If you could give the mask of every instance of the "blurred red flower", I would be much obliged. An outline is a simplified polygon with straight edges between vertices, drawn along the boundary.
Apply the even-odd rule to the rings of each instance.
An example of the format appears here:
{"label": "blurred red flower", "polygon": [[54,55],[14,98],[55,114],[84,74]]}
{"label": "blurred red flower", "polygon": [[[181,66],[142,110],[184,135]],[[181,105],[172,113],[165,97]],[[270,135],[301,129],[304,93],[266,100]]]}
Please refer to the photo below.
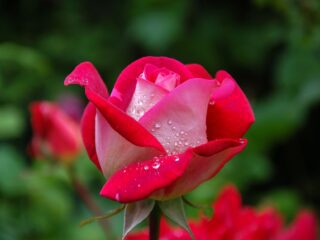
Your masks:
{"label": "blurred red flower", "polygon": [[72,161],[80,151],[82,145],[80,131],[80,125],[63,111],[61,110],[59,106],[54,103],[43,101],[39,102],[34,102],[30,105],[31,119],[31,123],[33,131],[33,137],[30,146],[30,152],[35,157],[45,158],[47,157],[64,161]]}
{"label": "blurred red flower", "polygon": [[[315,215],[309,211],[303,210],[298,214],[294,222],[289,228],[285,228],[280,214],[274,208],[268,208],[262,211],[257,211],[256,209],[246,206],[242,206],[241,197],[236,188],[232,186],[227,186],[221,193],[216,201],[213,205],[214,213],[212,218],[208,218],[204,216],[198,221],[191,220],[189,223],[196,240],[317,240],[317,225]],[[160,229],[160,240],[191,239],[189,235],[185,230],[171,226],[162,218]],[[142,231],[133,233],[126,237],[126,240],[141,240],[148,239],[149,235],[147,229]]]}

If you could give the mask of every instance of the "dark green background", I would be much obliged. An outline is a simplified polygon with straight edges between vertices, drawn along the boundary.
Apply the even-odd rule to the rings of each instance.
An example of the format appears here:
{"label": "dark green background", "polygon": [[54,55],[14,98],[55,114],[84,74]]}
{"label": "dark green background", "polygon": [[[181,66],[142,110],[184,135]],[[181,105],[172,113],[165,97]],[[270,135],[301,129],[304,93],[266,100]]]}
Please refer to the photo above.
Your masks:
{"label": "dark green background", "polygon": [[[144,55],[163,55],[176,58],[185,63],[201,63],[213,74],[223,68],[232,74],[250,99],[256,115],[256,122],[248,134],[249,145],[246,151],[227,165],[215,179],[201,186],[187,197],[197,203],[211,203],[220,187],[232,181],[241,189],[245,203],[262,206],[273,203],[290,221],[299,208],[308,207],[320,213],[319,170],[320,118],[320,2],[316,0],[254,0],[250,1],[134,0],[130,1],[38,0],[20,1],[0,0],[0,224],[0,239],[102,239],[103,235],[96,223],[80,229],[78,223],[90,215],[74,193],[64,169],[60,166],[32,160],[25,151],[31,136],[28,107],[32,100],[57,100],[59,96],[71,93],[84,99],[82,89],[75,87],[64,88],[63,79],[80,61],[91,60],[99,70],[110,90],[121,69],[134,60]],[[105,211],[118,205],[97,196],[104,180],[84,155],[77,162],[78,174],[91,190]],[[121,231],[121,216],[111,220],[118,235]],[[195,216],[196,211],[188,208],[188,215]]]}

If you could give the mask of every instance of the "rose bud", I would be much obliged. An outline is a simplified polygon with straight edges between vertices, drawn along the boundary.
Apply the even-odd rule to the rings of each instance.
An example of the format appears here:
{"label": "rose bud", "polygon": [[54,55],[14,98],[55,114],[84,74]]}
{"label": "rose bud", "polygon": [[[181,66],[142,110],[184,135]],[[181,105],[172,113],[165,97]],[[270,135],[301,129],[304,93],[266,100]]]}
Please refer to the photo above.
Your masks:
{"label": "rose bud", "polygon": [[81,139],[80,128],[79,124],[59,108],[56,104],[44,101],[40,102],[34,102],[30,105],[31,121],[33,132],[33,136],[30,149],[33,156],[41,158],[51,158],[63,161],[73,161],[80,151],[82,146]]}
{"label": "rose bud", "polygon": [[85,93],[90,102],[86,108],[82,118],[82,134],[86,149],[91,159],[108,180],[101,191],[102,196],[125,203],[147,198],[159,200],[164,200],[178,197],[194,189],[200,184],[216,175],[223,166],[235,155],[242,151],[247,143],[243,136],[254,121],[254,116],[250,105],[246,97],[232,77],[226,71],[219,71],[214,78],[199,64],[185,65],[178,61],[167,57],[144,57],[132,63],[121,72],[110,95],[100,75],[91,63],[87,62],[79,64],[65,80],[65,85],[78,84],[85,88]]}

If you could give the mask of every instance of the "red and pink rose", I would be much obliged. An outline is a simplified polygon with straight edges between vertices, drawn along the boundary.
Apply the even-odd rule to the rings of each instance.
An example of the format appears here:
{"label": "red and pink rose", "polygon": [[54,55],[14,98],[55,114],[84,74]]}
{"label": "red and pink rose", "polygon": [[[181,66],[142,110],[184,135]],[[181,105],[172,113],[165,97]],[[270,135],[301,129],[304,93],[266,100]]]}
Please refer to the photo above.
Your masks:
{"label": "red and pink rose", "polygon": [[131,202],[146,198],[162,200],[178,197],[192,190],[200,184],[210,179],[235,155],[242,151],[247,143],[243,136],[254,121],[254,116],[250,105],[246,97],[233,78],[226,71],[219,71],[214,78],[200,65],[196,64],[185,65],[178,61],[167,57],[144,57],[132,63],[121,72],[110,95],[105,84],[97,71],[91,63],[87,62],[79,64],[65,80],[65,84],[79,84],[85,88],[85,93],[90,102],[87,106],[82,118],[81,128],[84,144],[91,159],[106,177],[107,181],[101,191],[102,196],[124,203]]}

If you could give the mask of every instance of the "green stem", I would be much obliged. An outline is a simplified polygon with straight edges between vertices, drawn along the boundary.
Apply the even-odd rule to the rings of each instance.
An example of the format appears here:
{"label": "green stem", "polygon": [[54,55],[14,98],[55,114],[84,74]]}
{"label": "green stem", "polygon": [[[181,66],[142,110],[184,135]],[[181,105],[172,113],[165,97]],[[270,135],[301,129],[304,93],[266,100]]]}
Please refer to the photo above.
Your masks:
{"label": "green stem", "polygon": [[[103,215],[103,213],[100,208],[92,197],[90,192],[87,188],[76,176],[73,169],[70,167],[71,168],[67,168],[71,179],[72,184],[75,190],[86,206],[93,214],[98,216]],[[108,239],[115,239],[113,233],[112,235],[111,229],[112,229],[107,219],[106,219],[99,221],[99,223],[102,229],[106,236],[108,236]]]}
{"label": "green stem", "polygon": [[155,206],[151,213],[149,217],[149,240],[158,240],[159,238],[160,229],[160,225],[161,211],[157,205],[155,205]]}

